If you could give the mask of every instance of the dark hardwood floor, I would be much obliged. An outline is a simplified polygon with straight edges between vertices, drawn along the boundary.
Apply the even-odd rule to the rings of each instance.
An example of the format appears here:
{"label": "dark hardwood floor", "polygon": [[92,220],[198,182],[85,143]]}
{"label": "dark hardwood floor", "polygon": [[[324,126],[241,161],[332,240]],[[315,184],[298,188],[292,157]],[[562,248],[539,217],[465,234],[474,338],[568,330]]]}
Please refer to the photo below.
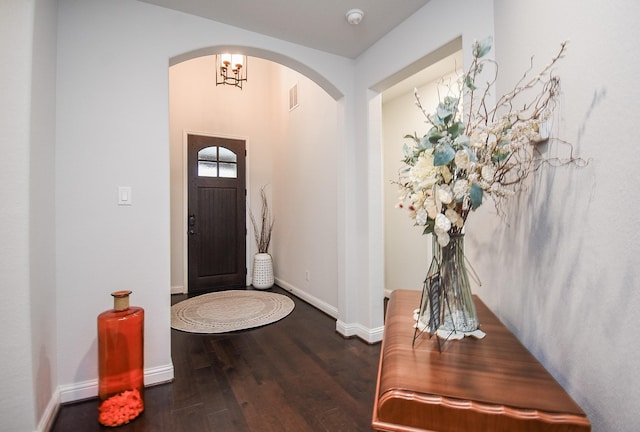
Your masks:
{"label": "dark hardwood floor", "polygon": [[[97,421],[97,399],[62,405],[51,432],[85,432],[115,430],[123,432],[197,432],[204,431],[227,432],[249,431],[262,432],[293,432],[316,431],[339,432],[371,431],[371,420],[380,348],[380,344],[370,345],[358,339],[345,339],[335,332],[335,320],[278,287],[274,287],[273,292],[289,295],[295,301],[295,309],[290,315],[277,323],[254,329],[218,335],[198,335],[172,330],[172,358],[176,376],[172,383],[148,387],[145,391],[145,412],[130,424],[115,428],[102,427]],[[187,296],[172,296],[172,303],[182,300]]]}

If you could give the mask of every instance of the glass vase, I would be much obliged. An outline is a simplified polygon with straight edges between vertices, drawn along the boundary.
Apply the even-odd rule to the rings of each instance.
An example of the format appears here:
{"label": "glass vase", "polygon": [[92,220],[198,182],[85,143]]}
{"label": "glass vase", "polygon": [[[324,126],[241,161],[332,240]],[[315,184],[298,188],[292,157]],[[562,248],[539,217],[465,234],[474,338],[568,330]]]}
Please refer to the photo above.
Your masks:
{"label": "glass vase", "polygon": [[102,425],[114,427],[128,423],[140,415],[144,410],[143,336],[144,330],[144,308],[129,305],[129,296],[132,291],[118,291],[111,294],[114,298],[114,308],[103,312],[98,317],[98,366],[99,378],[98,383],[99,413],[98,420]]}
{"label": "glass vase", "polygon": [[433,257],[424,284],[420,307],[416,312],[416,333],[414,339],[425,330],[434,335],[438,330],[441,336],[457,332],[464,333],[476,331],[479,326],[477,315],[471,292],[464,251],[464,233],[450,234],[450,241],[447,246],[443,247],[438,243],[434,234],[432,247]]}
{"label": "glass vase", "polygon": [[433,252],[436,259],[439,264],[439,268],[442,287],[442,299],[441,303],[442,319],[440,329],[447,331],[470,332],[477,330],[479,325],[476,311],[472,296],[464,252],[464,234],[450,234],[450,241],[447,246],[441,247],[434,237],[433,246]]}

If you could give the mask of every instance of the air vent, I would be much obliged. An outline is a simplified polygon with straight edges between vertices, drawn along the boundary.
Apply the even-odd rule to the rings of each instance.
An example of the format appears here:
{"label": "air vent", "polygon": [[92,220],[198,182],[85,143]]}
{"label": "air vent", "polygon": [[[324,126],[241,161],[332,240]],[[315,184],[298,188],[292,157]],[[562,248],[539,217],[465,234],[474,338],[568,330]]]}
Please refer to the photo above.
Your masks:
{"label": "air vent", "polygon": [[298,106],[298,83],[295,83],[289,90],[289,109],[290,111],[294,109]]}

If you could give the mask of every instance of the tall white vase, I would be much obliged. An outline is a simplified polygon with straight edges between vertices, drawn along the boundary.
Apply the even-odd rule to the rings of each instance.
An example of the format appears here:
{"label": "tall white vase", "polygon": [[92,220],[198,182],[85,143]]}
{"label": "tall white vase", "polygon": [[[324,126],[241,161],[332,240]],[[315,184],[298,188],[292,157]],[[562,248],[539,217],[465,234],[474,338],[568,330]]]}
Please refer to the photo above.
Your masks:
{"label": "tall white vase", "polygon": [[271,288],[274,284],[273,264],[271,255],[267,253],[259,253],[254,256],[252,286],[258,289],[264,289]]}

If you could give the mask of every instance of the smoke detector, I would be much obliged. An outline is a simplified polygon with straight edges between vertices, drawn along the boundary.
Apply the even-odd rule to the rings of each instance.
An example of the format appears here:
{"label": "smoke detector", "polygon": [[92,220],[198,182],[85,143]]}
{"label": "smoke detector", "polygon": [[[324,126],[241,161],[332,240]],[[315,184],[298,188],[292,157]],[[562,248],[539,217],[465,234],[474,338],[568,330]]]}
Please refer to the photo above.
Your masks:
{"label": "smoke detector", "polygon": [[353,25],[356,25],[360,23],[364,16],[364,12],[360,9],[351,9],[345,15],[348,22]]}

